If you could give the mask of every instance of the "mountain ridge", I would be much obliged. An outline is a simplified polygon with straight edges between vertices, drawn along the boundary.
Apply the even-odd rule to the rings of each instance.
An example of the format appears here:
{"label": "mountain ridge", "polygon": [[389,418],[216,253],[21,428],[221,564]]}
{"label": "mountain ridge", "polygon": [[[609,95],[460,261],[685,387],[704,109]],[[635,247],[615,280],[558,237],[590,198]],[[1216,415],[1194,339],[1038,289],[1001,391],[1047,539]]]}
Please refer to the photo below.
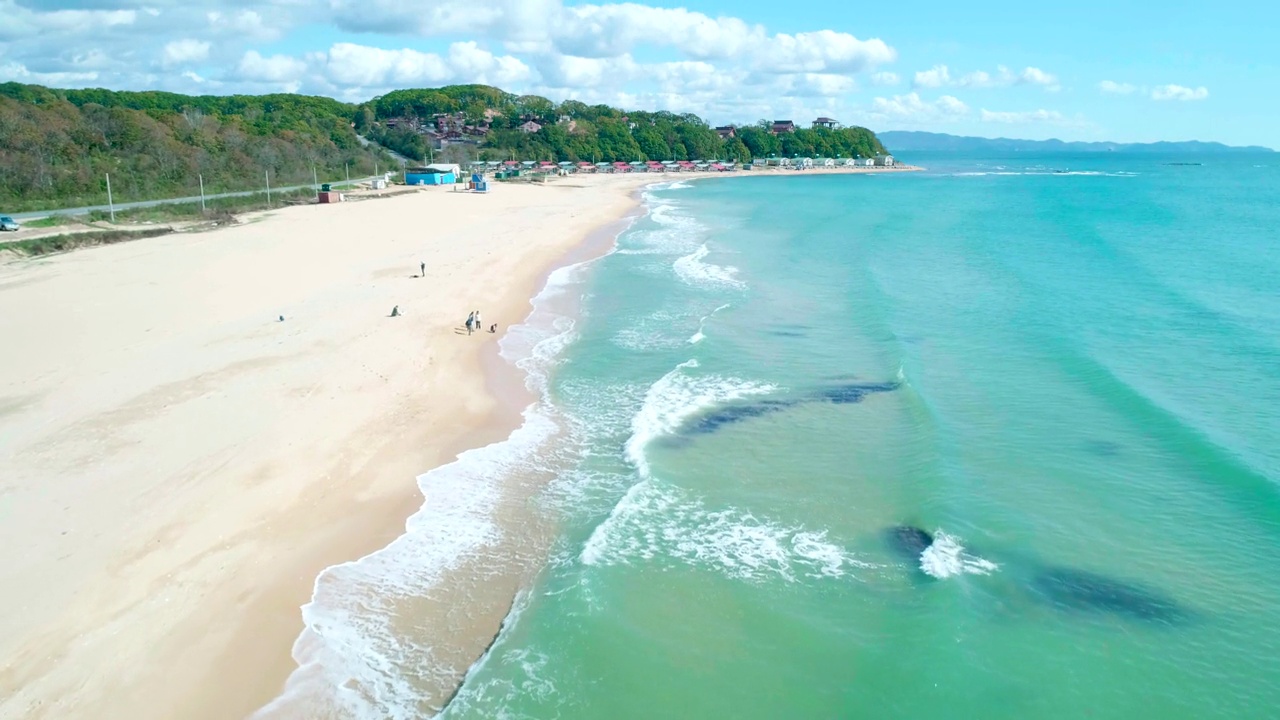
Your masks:
{"label": "mountain ridge", "polygon": [[1216,142],[1194,141],[1163,141],[1148,143],[1089,142],[1053,140],[1028,140],[1004,138],[987,138],[918,131],[882,131],[875,133],[883,144],[893,152],[934,151],[1012,151],[1062,152],[1211,153],[1276,152],[1272,149],[1260,146],[1232,146]]}

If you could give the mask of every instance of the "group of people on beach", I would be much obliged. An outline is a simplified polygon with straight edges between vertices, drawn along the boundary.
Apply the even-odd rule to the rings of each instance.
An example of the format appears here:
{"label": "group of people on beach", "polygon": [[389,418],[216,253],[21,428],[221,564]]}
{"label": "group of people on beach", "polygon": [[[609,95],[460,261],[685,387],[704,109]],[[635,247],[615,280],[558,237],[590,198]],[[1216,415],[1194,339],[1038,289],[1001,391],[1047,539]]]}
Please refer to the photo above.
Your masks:
{"label": "group of people on beach", "polygon": [[[466,321],[466,326],[468,335],[482,330],[483,326],[480,311],[476,310],[470,313]],[[491,324],[487,330],[491,333],[496,333],[497,324]]]}

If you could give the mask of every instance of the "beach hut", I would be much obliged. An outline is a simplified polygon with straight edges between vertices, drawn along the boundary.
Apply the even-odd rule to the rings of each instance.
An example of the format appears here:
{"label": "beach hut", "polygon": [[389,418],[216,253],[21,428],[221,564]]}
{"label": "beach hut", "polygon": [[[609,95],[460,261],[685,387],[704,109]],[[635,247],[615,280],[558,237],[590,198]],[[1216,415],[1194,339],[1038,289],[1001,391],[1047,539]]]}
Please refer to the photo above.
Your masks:
{"label": "beach hut", "polygon": [[445,166],[430,165],[422,168],[409,168],[405,170],[405,181],[407,185],[440,185],[456,183],[459,172],[457,165]]}
{"label": "beach hut", "polygon": [[578,162],[577,172],[582,173],[593,173],[597,172],[597,168],[595,164],[590,162]]}
{"label": "beach hut", "polygon": [[678,166],[681,172],[692,172],[696,169],[695,164],[689,161],[679,161]]}
{"label": "beach hut", "polygon": [[886,155],[875,158],[874,162],[875,166],[884,167],[893,167],[895,163],[894,158],[890,155]]}
{"label": "beach hut", "polygon": [[619,161],[613,163],[613,171],[619,173],[627,173],[631,172],[631,166],[626,162]]}
{"label": "beach hut", "polygon": [[571,161],[560,161],[558,164],[562,174],[568,174],[576,172],[576,165]]}

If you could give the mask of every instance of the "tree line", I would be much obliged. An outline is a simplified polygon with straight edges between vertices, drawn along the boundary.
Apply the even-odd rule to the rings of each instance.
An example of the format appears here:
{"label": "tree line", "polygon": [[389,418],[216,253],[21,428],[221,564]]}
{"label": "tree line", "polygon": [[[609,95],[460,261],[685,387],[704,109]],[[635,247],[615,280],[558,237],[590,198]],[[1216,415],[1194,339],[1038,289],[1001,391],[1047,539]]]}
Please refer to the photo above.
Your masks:
{"label": "tree line", "polygon": [[162,92],[115,92],[101,89],[55,90],[38,86],[0,83],[0,211],[9,212],[55,207],[106,204],[106,175],[110,172],[113,200],[121,202],[198,194],[201,175],[206,193],[263,188],[269,171],[273,186],[310,183],[314,173],[322,181],[343,179],[348,170],[354,178],[374,173],[375,163],[390,164],[380,150],[362,148],[350,121],[352,106],[327,98],[291,95],[194,97]]}
{"label": "tree line", "polygon": [[[321,181],[368,175],[389,161],[376,146],[364,147],[362,136],[407,157],[422,161],[432,155],[428,138],[401,123],[392,129],[387,121],[411,119],[419,126],[433,126],[436,114],[460,116],[467,125],[487,127],[482,143],[450,145],[443,159],[587,161],[684,160],[748,160],[768,156],[871,157],[886,151],[872,132],[862,127],[804,129],[773,135],[768,120],[736,129],[734,137],[724,139],[698,115],[625,110],[571,100],[557,103],[541,96],[512,94],[482,84],[399,90],[356,105],[328,98],[288,94],[213,96],[192,96],[156,91],[135,92],[98,89],[56,89],[16,83],[0,83],[0,210],[7,212],[105,203],[108,172],[116,202],[197,194],[201,175],[207,193],[262,187],[264,172],[269,171],[274,185],[310,183],[314,168]],[[541,128],[527,133],[520,127],[532,119]]]}
{"label": "tree line", "polygon": [[[473,157],[486,160],[529,159],[560,161],[707,160],[715,159],[744,161],[771,156],[846,157],[873,157],[886,151],[872,131],[860,127],[799,129],[773,136],[770,121],[765,120],[735,130],[735,137],[722,139],[713,127],[697,115],[662,112],[627,111],[603,105],[590,105],[574,100],[557,103],[539,96],[517,96],[485,85],[463,85],[432,89],[398,90],[358,106],[354,119],[357,128],[409,158],[424,159],[430,155],[428,139],[405,127],[387,128],[387,120],[415,119],[428,125],[437,113],[461,114],[469,125],[488,125],[489,131],[482,145],[474,149]],[[527,133],[520,128],[529,119],[542,126],[537,132]]]}

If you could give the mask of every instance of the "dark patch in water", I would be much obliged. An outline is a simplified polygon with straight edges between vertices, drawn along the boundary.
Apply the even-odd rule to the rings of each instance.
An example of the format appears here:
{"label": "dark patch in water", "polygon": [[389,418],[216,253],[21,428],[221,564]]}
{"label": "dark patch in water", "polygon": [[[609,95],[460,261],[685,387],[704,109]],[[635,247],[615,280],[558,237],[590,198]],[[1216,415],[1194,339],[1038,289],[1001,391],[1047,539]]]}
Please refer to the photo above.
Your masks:
{"label": "dark patch in water", "polygon": [[1102,440],[1088,440],[1083,445],[1085,450],[1090,453],[1102,457],[1114,457],[1120,454],[1121,447],[1118,443]]}
{"label": "dark patch in water", "polygon": [[885,529],[884,534],[885,541],[893,550],[907,559],[918,562],[922,554],[933,542],[934,538],[930,533],[918,527],[906,525],[900,525]]}
{"label": "dark patch in water", "polygon": [[1175,601],[1154,591],[1101,575],[1081,570],[1049,567],[1038,572],[1032,580],[1032,589],[1036,595],[1059,609],[1108,613],[1148,621],[1171,622],[1183,619],[1188,615]]}
{"label": "dark patch in water", "polygon": [[695,434],[707,434],[715,432],[725,426],[738,423],[748,419],[759,417],[786,409],[795,403],[778,400],[766,400],[758,403],[742,405],[733,405],[720,408],[695,420],[686,428],[687,432]]}
{"label": "dark patch in water", "polygon": [[781,337],[788,337],[797,338],[806,336],[803,332],[794,330],[768,330],[768,334]]}
{"label": "dark patch in water", "polygon": [[[711,434],[727,426],[781,411],[802,403],[807,400],[785,400],[771,399],[752,403],[735,404],[721,407],[688,422],[683,429],[683,433],[688,435]],[[816,398],[810,397],[808,401],[823,400],[839,404],[850,404],[857,403],[871,394],[896,390],[900,383],[841,383],[818,391]]]}
{"label": "dark patch in water", "polygon": [[859,403],[869,395],[878,393],[891,392],[899,388],[900,384],[896,382],[889,383],[847,383],[823,389],[819,394],[825,399],[838,404],[850,404]]}

